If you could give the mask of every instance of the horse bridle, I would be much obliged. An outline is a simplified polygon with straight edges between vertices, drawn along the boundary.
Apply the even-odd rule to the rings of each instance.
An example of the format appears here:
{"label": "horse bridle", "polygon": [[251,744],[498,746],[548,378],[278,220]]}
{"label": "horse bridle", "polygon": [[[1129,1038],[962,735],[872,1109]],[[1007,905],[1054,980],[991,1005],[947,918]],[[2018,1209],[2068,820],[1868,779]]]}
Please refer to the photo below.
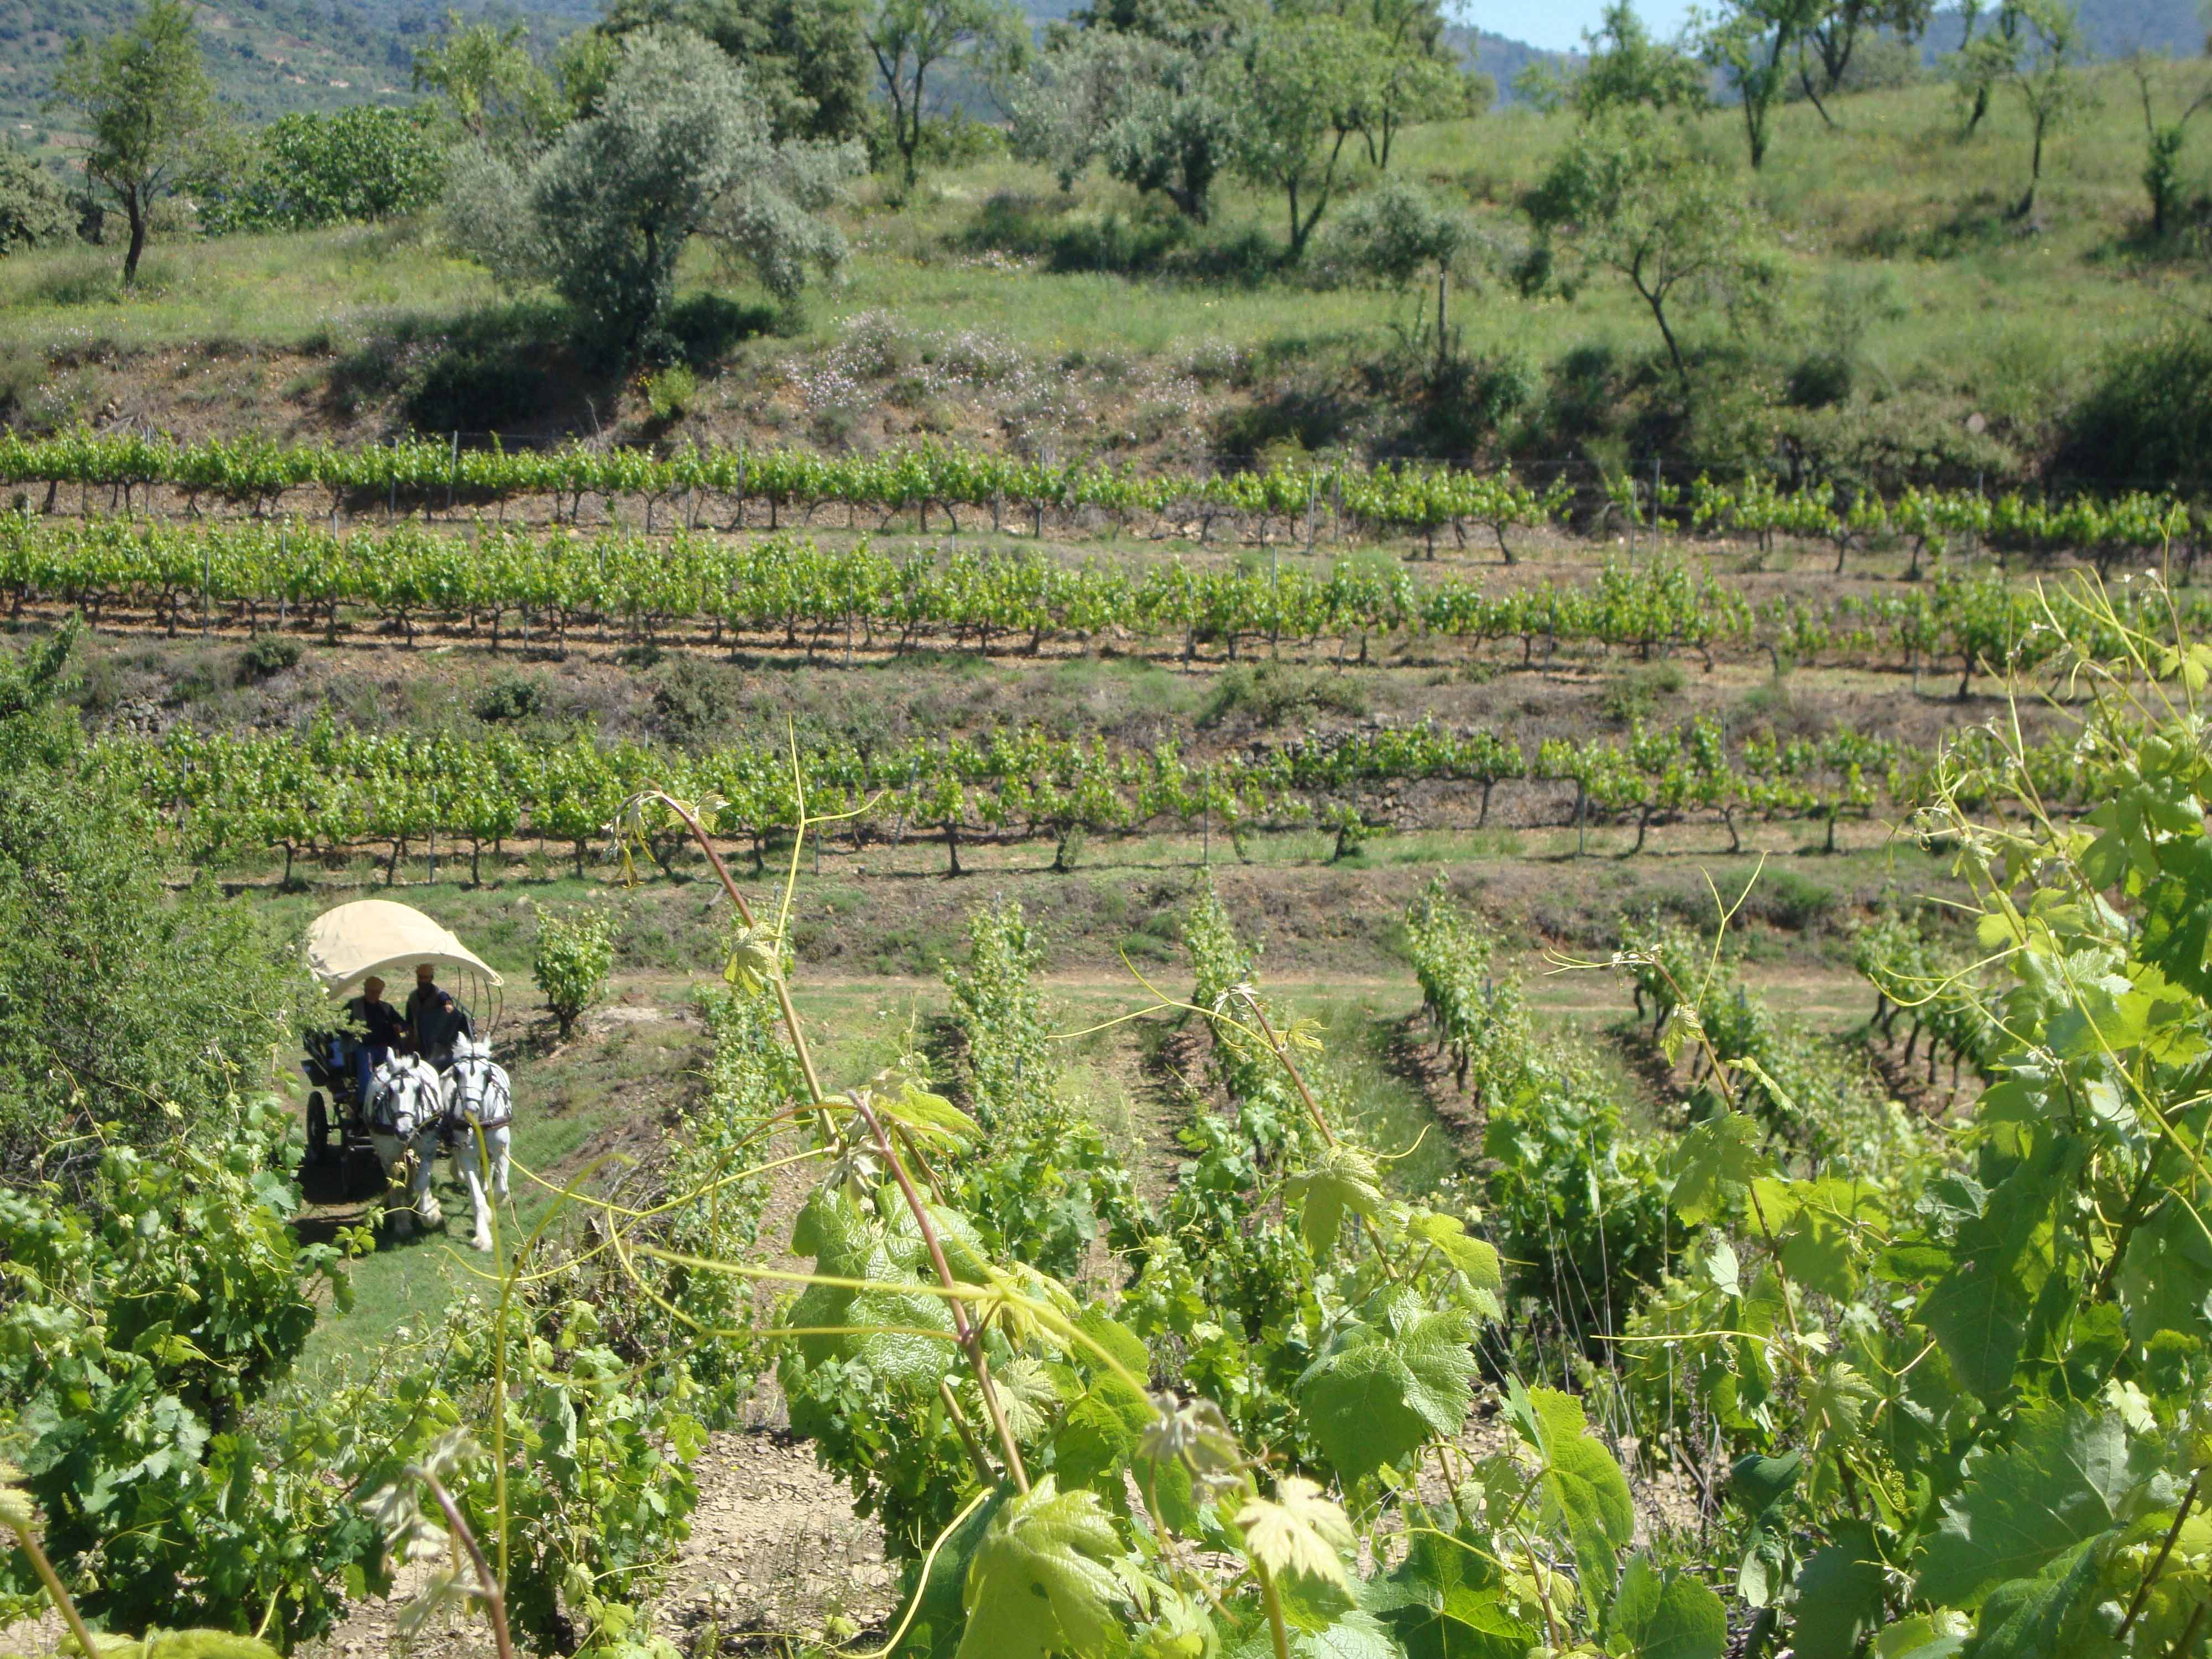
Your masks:
{"label": "horse bridle", "polygon": [[498,1069],[486,1053],[469,1052],[456,1056],[448,1073],[454,1080],[453,1097],[446,1112],[448,1121],[456,1130],[467,1128],[471,1114],[477,1118],[475,1126],[487,1131],[507,1127],[513,1121],[511,1091],[499,1091],[504,1096],[495,1108],[492,1103],[493,1073]]}
{"label": "horse bridle", "polygon": [[[371,1123],[375,1127],[381,1127],[401,1139],[411,1140],[438,1118],[434,1082],[425,1079],[416,1063],[394,1060],[378,1066],[372,1075]],[[377,1126],[375,1110],[379,1101],[389,1102],[390,1116],[381,1126]],[[430,1112],[422,1110],[424,1093],[433,1093],[434,1103]]]}

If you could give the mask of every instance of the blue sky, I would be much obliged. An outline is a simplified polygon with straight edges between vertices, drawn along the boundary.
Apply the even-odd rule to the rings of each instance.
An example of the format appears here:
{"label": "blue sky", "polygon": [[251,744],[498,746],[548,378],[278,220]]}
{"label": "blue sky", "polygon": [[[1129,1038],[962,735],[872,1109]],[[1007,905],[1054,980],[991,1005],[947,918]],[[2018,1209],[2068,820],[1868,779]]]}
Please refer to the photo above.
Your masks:
{"label": "blue sky", "polygon": [[[1576,48],[1584,30],[1594,28],[1603,9],[1604,0],[1462,0],[1460,5],[1445,9],[1473,26],[1545,48],[1559,50]],[[1689,9],[1686,0],[1638,0],[1638,9],[1654,33],[1666,39],[1680,28]]]}

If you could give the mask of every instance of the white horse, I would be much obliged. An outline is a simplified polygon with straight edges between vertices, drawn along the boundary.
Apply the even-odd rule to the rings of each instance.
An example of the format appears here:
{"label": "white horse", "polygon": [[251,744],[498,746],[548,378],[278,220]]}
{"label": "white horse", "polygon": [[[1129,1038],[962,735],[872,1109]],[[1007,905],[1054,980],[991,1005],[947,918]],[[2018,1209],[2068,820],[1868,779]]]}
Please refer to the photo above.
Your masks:
{"label": "white horse", "polygon": [[461,1036],[454,1041],[452,1062],[443,1079],[443,1116],[458,1139],[454,1162],[468,1184],[475,1211],[474,1248],[481,1251],[491,1249],[490,1203],[508,1200],[509,1149],[513,1109],[509,1074],[491,1060],[491,1046],[488,1039]]}
{"label": "white horse", "polygon": [[445,1119],[445,1102],[437,1071],[416,1056],[395,1054],[374,1068],[366,1111],[372,1144],[388,1180],[402,1179],[410,1195],[408,1206],[394,1212],[395,1230],[403,1237],[411,1233],[416,1216],[428,1227],[440,1226],[444,1216],[432,1190],[432,1179]]}

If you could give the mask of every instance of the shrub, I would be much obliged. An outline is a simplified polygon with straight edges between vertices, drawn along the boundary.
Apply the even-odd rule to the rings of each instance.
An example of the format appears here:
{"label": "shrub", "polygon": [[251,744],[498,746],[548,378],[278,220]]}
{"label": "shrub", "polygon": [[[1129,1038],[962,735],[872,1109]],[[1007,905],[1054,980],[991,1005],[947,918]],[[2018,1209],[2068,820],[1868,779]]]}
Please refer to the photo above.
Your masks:
{"label": "shrub", "polygon": [[50,173],[13,142],[0,142],[0,258],[61,240],[71,227],[64,191]]}
{"label": "shrub", "polygon": [[297,665],[303,656],[303,647],[298,641],[275,635],[265,635],[255,640],[240,653],[236,679],[240,685],[257,683]]}
{"label": "shrub", "polygon": [[1672,661],[1663,661],[1638,667],[1612,677],[1601,696],[1601,709],[1607,719],[1625,726],[1650,717],[1662,700],[1680,694],[1687,681],[1680,665]]}
{"label": "shrub", "polygon": [[1250,667],[1232,665],[1219,676],[1200,714],[1200,725],[1218,725],[1233,715],[1242,714],[1261,727],[1272,727],[1322,711],[1356,717],[1369,712],[1365,692],[1355,681],[1300,666],[1267,662]]}
{"label": "shrub", "polygon": [[2185,495],[2202,494],[2212,482],[2212,330],[2178,324],[2152,338],[2118,348],[2106,357],[2094,386],[2072,415],[2060,463],[2067,472],[2102,487],[2171,489]]}
{"label": "shrub", "polygon": [[643,392],[656,420],[665,422],[672,421],[687,412],[697,393],[699,383],[696,374],[683,364],[672,364],[648,374],[643,380]]}
{"label": "shrub", "polygon": [[671,741],[687,745],[704,741],[732,718],[733,700],[727,678],[714,667],[683,654],[666,664],[653,692],[653,721]]}
{"label": "shrub", "polygon": [[603,996],[614,956],[611,930],[605,916],[587,911],[566,917],[549,913],[541,917],[532,968],[533,979],[558,1023],[559,1035],[565,1040],[580,1016]]}
{"label": "shrub", "polygon": [[179,1129],[229,1119],[237,1079],[265,1072],[271,1045],[286,1040],[293,1007],[292,975],[267,951],[252,916],[204,884],[177,896],[166,891],[155,827],[124,787],[82,770],[76,722],[52,704],[65,679],[69,635],[14,660],[0,657],[0,1183],[35,1179],[55,1157],[80,1168],[106,1146],[165,1145]]}
{"label": "shrub", "polygon": [[537,677],[507,673],[491,681],[478,691],[471,703],[471,711],[479,720],[492,724],[522,720],[544,713],[547,702],[544,682]]}
{"label": "shrub", "polygon": [[198,194],[204,222],[210,231],[301,229],[353,222],[374,222],[421,211],[436,201],[446,179],[446,155],[423,111],[361,106],[327,114],[298,111],[282,116],[256,134],[242,178]]}

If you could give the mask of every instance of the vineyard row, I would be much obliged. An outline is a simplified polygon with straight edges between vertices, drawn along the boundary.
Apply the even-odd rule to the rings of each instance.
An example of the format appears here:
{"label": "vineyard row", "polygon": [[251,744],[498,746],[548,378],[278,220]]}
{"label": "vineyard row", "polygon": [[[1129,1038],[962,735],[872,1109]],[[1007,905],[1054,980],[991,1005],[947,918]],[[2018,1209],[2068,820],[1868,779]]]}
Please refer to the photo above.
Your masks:
{"label": "vineyard row", "polygon": [[[1650,823],[1703,815],[1735,830],[1740,818],[1808,819],[1828,824],[1885,804],[1902,815],[1929,793],[1930,758],[1893,740],[1845,729],[1818,740],[1753,737],[1731,748],[1717,726],[1701,718],[1675,728],[1636,726],[1626,742],[1546,740],[1531,751],[1495,731],[1451,733],[1429,724],[1193,762],[1173,745],[1124,749],[1009,727],[987,738],[865,752],[851,745],[822,746],[802,757],[807,807],[812,814],[848,814],[838,831],[857,843],[939,836],[957,872],[962,840],[1055,840],[1064,858],[1073,836],[1218,825],[1233,836],[1248,829],[1318,827],[1334,830],[1340,851],[1407,817],[1404,790],[1436,783],[1480,790],[1481,824],[1498,785],[1576,786],[1565,823],[1636,823],[1639,846]],[[498,734],[479,741],[351,732],[323,719],[303,733],[204,735],[179,727],[161,739],[110,735],[94,746],[90,763],[160,814],[184,843],[202,853],[283,848],[287,854],[388,845],[442,838],[480,850],[520,834],[572,846],[577,860],[622,817],[625,801],[655,787],[699,804],[702,822],[720,839],[751,842],[756,854],[799,820],[789,752],[775,744],[732,745],[699,754],[577,738],[554,744]],[[2057,744],[2033,752],[2039,789],[2053,803],[2075,795],[2081,757]]]}
{"label": "vineyard row", "polygon": [[[562,647],[578,625],[614,626],[645,642],[682,627],[705,628],[714,646],[768,636],[808,650],[950,642],[986,653],[1112,635],[1224,647],[1231,660],[1249,643],[1335,640],[1340,660],[1376,640],[1421,635],[1483,647],[1517,640],[1524,660],[1579,642],[1637,650],[1752,648],[1804,663],[1826,658],[1990,669],[2033,667],[2054,646],[2035,593],[1988,569],[1809,605],[1790,596],[1766,602],[1668,559],[1608,563],[1592,583],[1494,588],[1462,578],[1417,580],[1403,565],[1351,558],[1327,570],[1199,568],[1173,559],[1136,568],[1106,560],[1066,563],[1034,550],[883,553],[866,541],[829,550],[787,534],[741,541],[684,532],[668,539],[483,526],[469,538],[410,527],[341,535],[298,522],[165,525],[122,519],[57,522],[16,512],[0,516],[0,591],[16,616],[27,602],[58,602],[100,617],[132,611],[173,633],[218,616],[248,629],[318,622],[334,640],[348,612],[368,609],[410,641],[424,625],[486,629],[495,650],[505,637]],[[2212,624],[2212,598],[2180,602],[2187,627]]]}
{"label": "vineyard row", "polygon": [[[739,524],[746,501],[766,503],[770,515],[833,503],[887,514],[943,512],[957,531],[959,511],[990,514],[994,528],[1094,511],[1122,524],[1144,517],[1175,529],[1227,516],[1288,539],[1315,540],[1325,515],[1332,534],[1455,531],[1463,543],[1468,525],[1490,528],[1510,558],[1504,532],[1560,521],[1577,503],[1564,479],[1541,493],[1510,475],[1418,464],[1285,464],[1238,471],[1147,473],[1101,461],[1052,464],[936,443],[870,456],[830,456],[795,450],[689,447],[669,453],[577,446],[539,451],[462,447],[457,440],[414,438],[380,447],[291,446],[252,438],[198,441],[77,429],[40,439],[0,432],[0,484],[45,486],[51,511],[63,486],[112,490],[128,506],[139,490],[159,485],[183,492],[194,510],[202,496],[270,511],[295,490],[326,490],[331,513],[373,501],[396,514],[404,495],[413,503],[546,496],[574,519],[586,498],[637,501],[690,526],[717,510]],[[1707,478],[1652,488],[1623,476],[1609,486],[1610,507],[1633,521],[1706,534],[1831,542],[1839,556],[1875,540],[1908,539],[1923,552],[1968,540],[2035,553],[2070,548],[2108,559],[2201,538],[2202,519],[2175,497],[2143,494],[2049,501],[2021,495],[1911,488],[1892,499],[1825,484],[1788,490],[1759,476],[1730,486]]]}

